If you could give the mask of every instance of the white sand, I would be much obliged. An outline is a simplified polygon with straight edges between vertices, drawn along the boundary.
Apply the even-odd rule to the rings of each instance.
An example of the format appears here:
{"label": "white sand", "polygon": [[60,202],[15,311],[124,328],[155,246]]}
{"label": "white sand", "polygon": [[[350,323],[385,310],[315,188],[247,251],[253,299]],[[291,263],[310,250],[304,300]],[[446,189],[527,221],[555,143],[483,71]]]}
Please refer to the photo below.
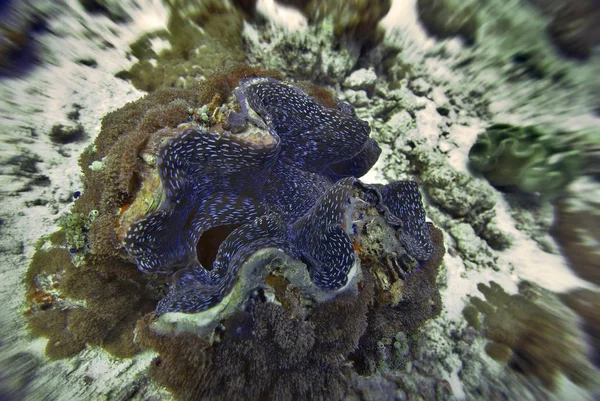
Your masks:
{"label": "white sand", "polygon": [[[117,71],[128,68],[136,60],[125,57],[130,44],[144,32],[164,27],[166,23],[166,12],[159,0],[144,1],[141,8],[133,7],[134,1],[122,2],[132,17],[132,22],[118,25],[103,17],[92,17],[85,13],[77,1],[71,0],[65,13],[51,22],[50,29],[62,36],[43,34],[37,37],[43,48],[48,49],[47,62],[31,71],[24,78],[4,79],[0,83],[0,160],[4,161],[27,150],[42,159],[38,164],[39,173],[50,177],[50,187],[34,187],[31,191],[18,193],[14,190],[24,185],[24,180],[10,175],[8,166],[0,176],[0,186],[3,195],[1,213],[4,223],[0,245],[1,249],[23,249],[23,253],[13,252],[0,253],[0,335],[2,346],[0,350],[0,372],[10,372],[19,367],[8,364],[15,352],[30,352],[44,360],[43,351],[46,340],[31,336],[26,329],[23,316],[25,287],[22,281],[36,242],[41,235],[56,231],[56,218],[70,207],[73,191],[83,189],[77,159],[85,147],[92,142],[99,131],[102,116],[144,95],[126,82],[113,76]],[[147,368],[151,354],[138,355],[132,360],[112,358],[101,349],[87,349],[72,360],[42,364],[30,386],[30,395],[46,396],[50,399],[96,399],[114,389],[126,389],[134,376]],[[73,102],[82,106],[79,120],[88,135],[84,141],[66,145],[55,145],[49,140],[48,133],[55,123],[69,124],[66,114],[72,110]],[[99,63],[96,69],[75,63],[77,59],[93,57]],[[49,201],[48,205],[25,207],[25,201],[44,199]],[[86,39],[83,35],[91,30],[100,35],[94,40]],[[102,48],[102,39],[111,43],[115,48]],[[86,375],[94,380],[88,385],[81,379]],[[32,128],[37,135],[32,137]]]}

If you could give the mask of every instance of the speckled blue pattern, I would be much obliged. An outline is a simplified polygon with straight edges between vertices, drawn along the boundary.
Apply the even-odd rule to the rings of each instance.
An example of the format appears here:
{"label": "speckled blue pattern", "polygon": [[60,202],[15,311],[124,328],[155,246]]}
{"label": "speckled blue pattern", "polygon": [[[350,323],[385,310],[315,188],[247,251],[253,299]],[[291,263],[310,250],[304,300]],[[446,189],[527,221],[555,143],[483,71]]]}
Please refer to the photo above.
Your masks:
{"label": "speckled blue pattern", "polygon": [[[173,274],[173,282],[168,295],[158,305],[157,314],[175,311],[192,313],[207,309],[215,305],[231,290],[240,267],[247,258],[261,248],[276,247],[306,263],[312,280],[320,289],[335,290],[344,286],[356,258],[346,219],[352,203],[352,190],[358,178],[371,168],[381,152],[376,142],[369,138],[370,129],[367,123],[357,118],[351,106],[340,102],[336,108],[326,108],[295,86],[269,78],[250,78],[243,81],[234,91],[243,111],[232,119],[237,124],[251,123],[269,131],[274,138],[267,146],[249,142],[235,134],[188,130],[168,142],[159,153],[158,171],[167,198],[158,210],[142,218],[131,227],[124,241],[125,247],[142,272]],[[401,182],[377,188],[384,203],[397,222],[399,235],[411,255],[420,261],[430,257],[432,249],[419,193],[415,183]],[[220,245],[213,266],[201,266],[196,249],[200,236],[212,227],[239,224]]]}
{"label": "speckled blue pattern", "polygon": [[433,245],[429,232],[429,228],[425,221],[425,212],[421,204],[421,197],[416,183],[412,181],[397,181],[384,186],[380,190],[383,203],[387,206],[389,210],[400,221],[399,237],[402,242],[411,256],[418,260],[428,260],[434,252]]}

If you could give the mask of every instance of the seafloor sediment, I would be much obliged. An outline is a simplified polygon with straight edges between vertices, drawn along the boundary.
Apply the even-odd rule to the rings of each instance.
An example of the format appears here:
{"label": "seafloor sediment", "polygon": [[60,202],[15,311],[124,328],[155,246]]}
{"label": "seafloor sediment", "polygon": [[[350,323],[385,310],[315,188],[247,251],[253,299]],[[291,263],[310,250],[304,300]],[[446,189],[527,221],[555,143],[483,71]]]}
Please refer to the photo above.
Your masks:
{"label": "seafloor sediment", "polygon": [[[237,374],[235,354],[268,341],[297,350],[280,337],[294,333],[299,341],[316,341],[300,349],[324,350],[320,355],[304,355],[305,361],[279,360],[294,380],[309,383],[295,389],[281,378],[255,382],[265,386],[276,385],[278,391],[254,397],[308,398],[332,396],[348,400],[467,399],[590,400],[599,394],[600,296],[598,177],[600,166],[597,32],[589,20],[599,12],[584,0],[547,4],[514,2],[396,1],[361,1],[331,9],[316,2],[201,2],[193,7],[185,1],[110,2],[66,0],[60,3],[39,1],[10,6],[1,24],[0,139],[2,209],[0,213],[0,399],[170,400],[222,397],[245,383],[230,385],[218,396],[219,383],[203,386],[195,381],[216,376],[225,383]],[[207,365],[186,350],[208,347],[188,332],[170,336],[152,328],[153,309],[166,292],[164,280],[141,275],[126,257],[116,264],[113,248],[98,240],[96,215],[103,219],[126,204],[85,204],[86,199],[106,199],[92,192],[106,164],[92,153],[109,154],[110,139],[164,127],[176,120],[214,121],[211,106],[228,99],[207,98],[197,85],[242,63],[312,89],[314,97],[334,96],[352,106],[357,117],[367,122],[383,153],[363,181],[374,184],[413,179],[419,185],[427,218],[441,230],[446,253],[436,274],[420,274],[429,292],[420,300],[408,299],[402,324],[386,326],[387,312],[368,315],[367,328],[352,326],[371,308],[365,298],[377,286],[367,272],[354,308],[344,296],[303,321],[287,320],[282,310],[306,313],[306,300],[287,288],[286,280],[270,278],[278,303],[254,304],[225,321],[215,358]],[[342,313],[348,331],[337,332],[318,319],[327,313]],[[442,308],[426,314],[413,311],[435,299],[439,290]],[[93,242],[106,251],[90,265],[88,253]],[[276,374],[268,359],[256,371]],[[340,342],[340,349],[328,355],[327,341]],[[248,353],[244,361],[266,357],[266,352]],[[414,277],[404,294],[417,294]],[[331,92],[321,92],[305,82],[310,80]],[[235,88],[215,86],[216,93],[228,93]],[[248,327],[261,327],[260,334],[243,331]],[[309,372],[311,363],[327,370]],[[220,371],[192,375],[209,367]],[[159,92],[164,87],[178,88],[179,92]],[[579,30],[566,29],[576,19]],[[123,107],[150,92],[150,97]]]}

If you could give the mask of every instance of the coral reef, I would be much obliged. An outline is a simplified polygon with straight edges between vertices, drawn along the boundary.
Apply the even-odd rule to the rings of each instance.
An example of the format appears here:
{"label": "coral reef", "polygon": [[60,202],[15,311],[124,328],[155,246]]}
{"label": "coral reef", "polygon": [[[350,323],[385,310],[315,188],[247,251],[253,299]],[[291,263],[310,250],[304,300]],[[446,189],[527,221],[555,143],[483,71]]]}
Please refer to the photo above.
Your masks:
{"label": "coral reef", "polygon": [[[14,320],[3,319],[0,397],[8,380],[15,398],[108,399],[343,399],[348,400],[561,399],[520,371],[530,371],[528,361],[540,359],[539,366],[563,365],[563,358],[531,356],[546,344],[525,345],[527,334],[519,334],[513,348],[493,340],[482,353],[486,337],[458,316],[464,296],[484,275],[504,279],[522,274],[538,278],[538,271],[528,269],[537,254],[517,254],[532,244],[517,229],[535,237],[547,232],[547,208],[517,220],[510,199],[464,169],[467,149],[482,125],[494,121],[535,124],[558,119],[580,98],[576,85],[556,96],[554,89],[564,89],[563,73],[540,61],[538,42],[514,40],[515,22],[538,28],[539,21],[523,13],[491,12],[490,2],[437,1],[455,4],[456,11],[437,11],[438,24],[448,26],[474,46],[464,46],[460,40],[439,41],[423,36],[413,16],[415,2],[393,2],[409,13],[388,16],[386,42],[367,52],[382,37],[377,25],[391,1],[322,2],[290,0],[306,14],[310,24],[305,30],[287,31],[286,23],[272,29],[269,17],[251,19],[255,1],[169,0],[136,1],[74,0],[39,43],[53,47],[53,63],[38,69],[26,82],[7,81],[7,102],[15,147],[21,153],[2,169],[49,185],[24,194],[5,187],[10,206],[2,218],[2,252],[9,248],[3,280],[17,291],[38,227],[47,233],[55,223],[62,229],[39,243],[26,280],[27,301],[13,296],[5,309],[17,312]],[[593,255],[589,214],[561,210],[561,245],[574,264]],[[596,296],[592,293],[576,292],[561,297],[580,317],[567,313],[566,323],[582,342],[577,323],[594,337]],[[117,74],[151,94],[106,116],[96,142],[81,155],[82,183],[71,160],[95,135],[99,116],[140,94],[113,73],[134,63],[133,69]],[[478,313],[481,322],[519,317],[518,333],[530,320],[541,333],[552,316],[531,308],[544,323],[488,303],[495,312]],[[378,141],[384,158],[368,180],[397,182],[388,186],[364,185],[357,179],[373,162],[343,146],[379,151],[365,136]],[[60,135],[53,142],[47,137],[54,122],[86,129],[85,141],[62,144]],[[280,74],[248,69],[214,77],[209,74],[243,58],[246,49],[249,62],[275,69]],[[46,355],[55,361],[33,358],[42,342],[23,331],[23,309],[33,334],[48,337]],[[318,152],[331,146],[335,152],[302,159],[312,149],[289,124],[311,133]],[[128,49],[122,42],[170,17],[168,29],[148,33]],[[321,133],[341,134],[348,125],[357,136],[330,144]],[[549,255],[546,278],[563,269],[560,255]],[[425,222],[424,214],[443,230],[449,256],[444,264],[441,232]],[[529,119],[513,102],[530,102],[537,119]],[[335,88],[345,105],[325,89],[297,80],[308,79]],[[262,103],[294,102],[282,115]],[[66,121],[55,116],[69,112],[72,101],[83,105],[80,121],[76,107]],[[578,391],[559,371],[554,381],[574,393]],[[391,65],[379,61],[389,50],[399,52]],[[355,157],[332,166],[340,150]],[[568,348],[560,333],[547,345]],[[564,309],[554,304],[544,311],[558,312],[560,323]],[[448,308],[438,319],[441,308],[440,287]],[[539,107],[569,102],[564,109]],[[327,126],[315,124],[311,115],[327,121]],[[74,200],[70,213],[55,219]],[[55,79],[66,68],[70,79]],[[538,196],[513,195],[534,202]],[[18,351],[5,365],[3,356]],[[328,241],[331,230],[339,241]]]}
{"label": "coral reef", "polygon": [[547,26],[547,32],[552,41],[565,55],[576,58],[587,59],[592,55],[594,47],[600,43],[600,30],[595,22],[600,18],[600,7],[592,0],[543,1],[535,0],[529,0],[540,12],[550,20]]}
{"label": "coral reef", "polygon": [[427,222],[416,183],[407,180],[384,185],[366,185],[356,179],[368,171],[381,153],[376,142],[369,138],[370,126],[356,116],[353,109],[314,84],[282,82],[278,74],[241,66],[184,89],[160,89],[105,116],[98,139],[79,158],[87,188],[76,197],[71,213],[62,219],[61,231],[41,241],[27,275],[30,330],[35,334],[48,337],[47,355],[54,358],[70,357],[87,346],[100,346],[117,356],[130,356],[149,346],[160,353],[152,364],[151,374],[181,399],[341,399],[355,366],[372,367],[380,337],[415,332],[429,319],[439,314],[442,304],[435,279],[445,251],[442,232]]}
{"label": "coral reef", "polygon": [[[379,343],[382,339],[396,336],[400,332],[408,334],[412,334],[432,316],[437,316],[441,311],[441,299],[436,284],[438,269],[444,255],[443,236],[441,231],[429,224],[433,241],[435,245],[433,255],[420,269],[401,280],[393,283],[378,271],[376,271],[376,293],[374,306],[367,317],[367,332],[361,337],[359,346],[353,354],[352,358],[356,363],[359,370],[372,371],[379,356]],[[380,258],[380,254],[385,253],[385,249],[375,248],[370,257]],[[378,260],[366,257],[367,263],[382,263]]]}
{"label": "coral reef", "polygon": [[495,124],[479,135],[476,142],[470,150],[469,155],[470,166],[476,171],[484,174],[491,184],[498,187],[508,187],[513,186],[526,193],[540,193],[549,197],[555,197],[570,183],[579,171],[580,157],[579,152],[565,148],[554,138],[569,135],[565,133],[550,135],[533,126],[521,127],[504,124]]}
{"label": "coral reef", "polygon": [[[425,400],[455,400],[459,399],[476,400],[506,400],[519,399],[531,401],[538,400],[591,399],[587,392],[574,386],[565,386],[566,379],[560,378],[557,391],[532,383],[531,378],[513,369],[506,369],[503,362],[494,362],[487,353],[479,332],[461,321],[439,318],[430,321],[416,333],[409,334],[399,333],[379,340],[376,371],[369,375],[352,374],[349,393],[344,399],[353,401],[398,400],[420,399]],[[593,305],[588,309],[592,314]]]}
{"label": "coral reef", "polygon": [[483,267],[498,270],[496,263],[497,257],[492,251],[485,241],[478,237],[469,223],[461,223],[453,222],[449,224],[448,232],[456,242],[456,248],[463,258],[466,270],[479,269]]}
{"label": "coral reef", "polygon": [[357,63],[360,56],[360,50],[355,46],[347,46],[343,45],[340,38],[335,35],[334,27],[329,19],[316,24],[309,25],[306,29],[288,33],[271,23],[258,28],[247,24],[242,32],[248,59],[251,64],[278,71],[284,75],[296,79],[303,79],[318,83],[332,84],[341,82]]}
{"label": "coral reef", "polygon": [[450,0],[417,0],[417,6],[420,19],[430,33],[441,38],[445,38],[455,36],[460,36],[471,44],[475,42],[479,23],[477,10],[478,4],[473,1],[464,1],[462,2]]}
{"label": "coral reef", "polygon": [[582,177],[577,179],[565,194],[555,202],[555,219],[550,233],[556,239],[567,259],[572,270],[581,277],[600,286],[600,192],[594,180],[588,177]]}
{"label": "coral reef", "polygon": [[[318,304],[288,279],[272,273],[266,279],[267,287],[255,292],[243,309],[237,311],[229,317],[209,336],[200,337],[196,334],[198,327],[181,330],[184,326],[165,328],[165,324],[151,320],[138,322],[138,332],[142,343],[158,350],[159,354],[152,367],[153,376],[169,388],[181,399],[341,399],[347,390],[349,377],[352,370],[347,360],[353,361],[357,367],[369,365],[371,360],[377,357],[377,342],[383,336],[400,331],[413,332],[426,321],[440,312],[441,305],[435,282],[438,266],[444,253],[440,231],[432,227],[431,232],[436,254],[419,269],[410,273],[402,279],[392,272],[393,255],[384,256],[381,248],[388,248],[376,241],[390,237],[379,232],[387,225],[373,210],[372,220],[364,226],[364,247],[361,247],[362,278],[354,290],[342,292],[333,298]],[[284,272],[290,270],[289,261],[285,261],[277,268]],[[273,296],[278,302],[267,302]],[[253,257],[246,264],[254,264]],[[390,261],[382,263],[382,256]]]}
{"label": "coral reef", "polygon": [[[422,261],[429,259],[433,251],[416,183],[400,182],[382,186],[368,186],[364,195],[356,201],[350,194],[356,178],[368,171],[381,152],[378,146],[369,136],[369,126],[357,118],[347,104],[340,103],[334,108],[325,107],[297,87],[269,78],[244,79],[233,92],[241,107],[241,113],[231,112],[226,116],[229,130],[218,133],[188,129],[171,140],[158,152],[158,170],[166,198],[157,211],[136,222],[129,230],[124,239],[126,249],[142,271],[167,274],[178,272],[178,277],[167,298],[159,304],[158,313],[177,311],[196,312],[215,306],[230,290],[241,262],[249,255],[264,247],[278,247],[307,263],[312,281],[322,289],[339,289],[348,283],[348,275],[355,262],[353,245],[349,236],[361,218],[348,220],[355,213],[353,203],[375,196],[375,205],[384,207],[390,224],[398,227],[398,236],[410,256]],[[197,255],[198,242],[203,234],[215,227],[237,225],[220,246],[212,265],[202,266]]]}
{"label": "coral reef", "polygon": [[366,52],[383,39],[383,32],[377,25],[389,10],[391,2],[387,0],[360,0],[349,2],[309,2],[298,7],[307,15],[310,23],[308,29],[294,32],[280,31],[272,23],[244,24],[245,20],[256,19],[254,2],[241,0],[221,2],[212,0],[193,1],[187,0],[173,0],[166,2],[170,13],[167,29],[147,33],[130,45],[131,55],[139,60],[129,69],[118,72],[117,77],[130,80],[137,88],[147,91],[152,91],[162,87],[187,87],[198,79],[248,60],[252,65],[278,71],[287,76],[322,83],[341,82],[356,64],[362,52]]}
{"label": "coral reef", "polygon": [[[491,187],[483,182],[476,180],[468,174],[452,169],[442,154],[428,152],[424,139],[415,140],[401,136],[396,141],[396,146],[404,151],[412,166],[423,181],[425,190],[430,200],[440,208],[448,217],[438,216],[439,224],[444,224],[459,243],[464,243],[463,251],[472,248],[463,255],[466,259],[477,257],[472,262],[476,265],[492,265],[490,256],[491,252],[487,246],[497,249],[505,249],[511,245],[511,239],[497,228],[495,221],[496,214],[495,209],[496,201]],[[486,241],[488,245],[480,244],[473,236],[478,235]],[[472,230],[457,222],[456,218],[471,225]],[[480,249],[474,252],[474,248]]]}
{"label": "coral reef", "polygon": [[245,310],[239,312],[224,322],[223,340],[212,344],[193,334],[185,333],[163,336],[149,330],[150,324],[143,324],[138,328],[143,343],[152,346],[161,355],[152,366],[153,375],[173,391],[180,400],[203,399],[226,400],[263,399],[342,399],[345,389],[343,372],[348,369],[343,363],[344,359],[356,346],[366,327],[365,323],[368,301],[372,289],[371,285],[365,285],[359,294],[347,293],[321,305],[316,311],[307,315],[295,315],[294,311],[302,311],[301,300],[295,292],[284,285],[280,299],[287,307],[258,300],[251,302]]}
{"label": "coral reef", "polygon": [[[133,195],[139,190],[140,177],[150,174],[148,165],[139,156],[156,129],[172,127],[189,119],[189,108],[194,106],[196,99],[208,103],[217,90],[212,87],[209,92],[171,89],[150,95],[104,117],[102,129],[94,144],[79,157],[87,189],[78,196],[70,213],[58,219],[61,230],[41,244],[30,265],[27,279],[30,308],[27,313],[32,332],[50,338],[45,352],[48,356],[60,358],[74,355],[88,344],[103,346],[116,355],[130,356],[139,350],[133,342],[133,329],[137,320],[141,315],[154,309],[158,300],[164,295],[161,290],[162,280],[153,280],[140,274],[134,265],[123,260],[120,240],[115,230]],[[215,81],[215,88],[225,82]],[[157,145],[151,141],[149,146]]]}
{"label": "coral reef", "polygon": [[563,374],[573,382],[579,385],[592,387],[598,384],[599,376],[588,358],[583,339],[583,333],[578,329],[577,318],[573,312],[564,306],[556,295],[532,283],[523,281],[519,285],[519,294],[509,295],[497,284],[491,281],[489,285],[479,284],[478,288],[485,296],[485,301],[477,297],[471,298],[471,302],[463,311],[464,316],[472,327],[481,332],[490,341],[485,349],[489,356],[522,374],[539,379],[543,385],[551,389],[556,387],[559,373]]}
{"label": "coral reef", "polygon": [[308,17],[310,24],[318,24],[327,19],[331,19],[336,37],[343,37],[366,47],[370,47],[380,42],[383,37],[383,31],[378,27],[378,23],[388,12],[391,6],[391,0],[369,0],[335,1],[322,2],[313,0],[313,1],[298,2],[293,2],[296,7],[302,11]]}
{"label": "coral reef", "polygon": [[[496,221],[496,193],[489,184],[451,166],[447,156],[442,150],[450,128],[444,124],[440,123],[439,139],[424,136],[422,130],[418,129],[415,115],[423,114],[423,118],[428,118],[424,109],[428,101],[424,98],[416,96],[405,86],[393,90],[380,81],[376,83],[376,94],[368,94],[369,84],[373,84],[373,71],[360,69],[343,83],[347,88],[342,94],[342,98],[356,106],[356,114],[367,120],[373,128],[372,136],[384,145],[383,157],[386,167],[381,173],[388,180],[412,178],[421,182],[428,201],[426,205],[428,214],[438,227],[442,227],[456,240],[458,252],[463,256],[468,269],[478,270],[483,267],[497,269],[495,256],[492,250],[504,250],[511,246],[512,238],[500,229]],[[432,141],[438,144],[440,150],[431,151]],[[431,86],[425,82],[421,86],[431,91]]]}
{"label": "coral reef", "polygon": [[244,17],[244,8],[238,2],[207,0],[198,2],[186,0],[174,0],[166,2],[170,13],[167,30],[160,30],[148,33],[140,38],[130,46],[132,55],[139,60],[128,70],[117,73],[118,77],[131,80],[132,84],[142,90],[151,91],[164,87],[188,87],[197,79],[244,61],[243,43],[241,34]]}
{"label": "coral reef", "polygon": [[114,355],[122,357],[130,357],[138,351],[138,346],[134,343],[133,332],[137,319],[154,308],[157,299],[152,299],[152,293],[146,289],[147,285],[146,279],[125,263],[115,261],[105,264],[88,264],[82,267],[76,267],[71,261],[70,254],[61,242],[60,247],[47,245],[37,251],[32,260],[27,275],[29,308],[26,313],[32,333],[50,338],[45,349],[47,357],[56,358],[63,358],[75,355],[88,344],[101,346]]}

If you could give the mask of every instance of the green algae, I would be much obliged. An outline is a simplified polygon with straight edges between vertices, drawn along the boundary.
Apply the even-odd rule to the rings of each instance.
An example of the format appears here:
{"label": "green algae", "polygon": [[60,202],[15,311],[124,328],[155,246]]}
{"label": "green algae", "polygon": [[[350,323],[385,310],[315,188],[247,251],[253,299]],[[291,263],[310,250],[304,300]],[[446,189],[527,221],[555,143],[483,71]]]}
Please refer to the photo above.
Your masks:
{"label": "green algae", "polygon": [[540,193],[550,198],[557,196],[577,175],[579,171],[581,153],[576,150],[563,147],[561,141],[557,141],[556,137],[570,135],[566,133],[551,135],[534,126],[523,127],[506,124],[495,124],[479,135],[469,154],[470,165],[474,170],[483,174],[493,186],[506,187],[513,186],[526,193]]}
{"label": "green algae", "polygon": [[74,263],[79,266],[83,261],[83,254],[89,245],[88,238],[88,232],[98,215],[98,210],[91,210],[88,214],[80,213],[68,213],[61,216],[58,221],[58,224],[64,234],[65,244],[67,248],[72,254]]}

